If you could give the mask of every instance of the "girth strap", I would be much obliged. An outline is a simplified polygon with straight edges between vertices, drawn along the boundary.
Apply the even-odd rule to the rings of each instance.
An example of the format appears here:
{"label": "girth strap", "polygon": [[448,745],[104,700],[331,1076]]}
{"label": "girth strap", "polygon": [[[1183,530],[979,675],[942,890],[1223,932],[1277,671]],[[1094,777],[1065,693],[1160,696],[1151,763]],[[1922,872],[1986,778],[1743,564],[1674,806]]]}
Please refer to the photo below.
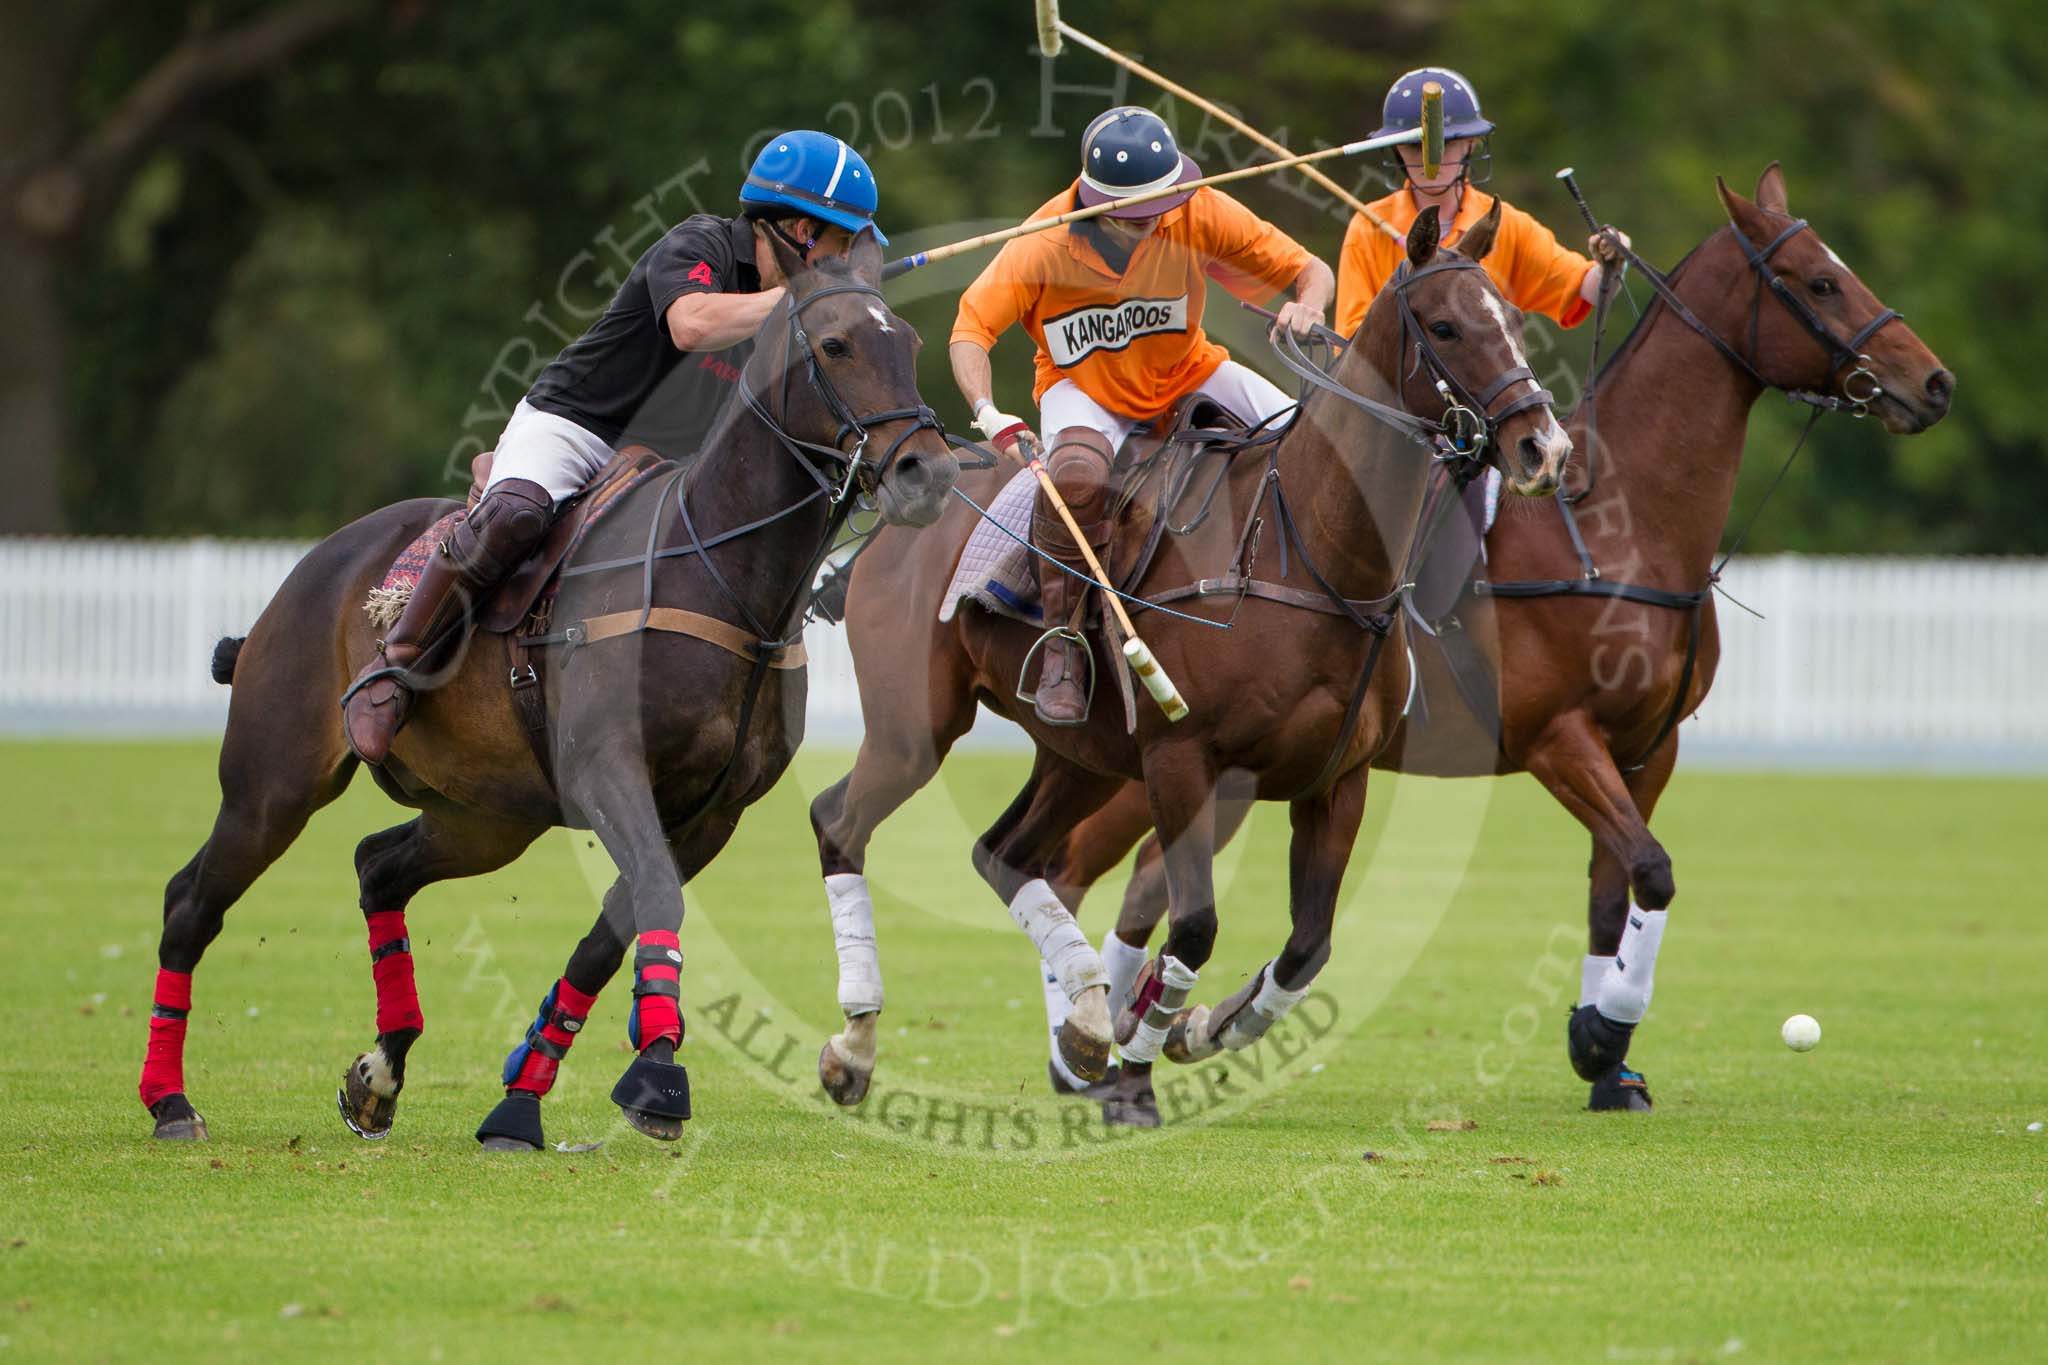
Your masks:
{"label": "girth strap", "polygon": [[720,619],[681,608],[656,606],[650,609],[632,610],[590,618],[548,635],[525,638],[522,642],[530,647],[565,645],[574,647],[637,633],[644,630],[681,634],[713,644],[751,663],[765,654],[770,668],[788,670],[806,667],[808,655],[800,638],[783,644],[760,640],[740,627]]}

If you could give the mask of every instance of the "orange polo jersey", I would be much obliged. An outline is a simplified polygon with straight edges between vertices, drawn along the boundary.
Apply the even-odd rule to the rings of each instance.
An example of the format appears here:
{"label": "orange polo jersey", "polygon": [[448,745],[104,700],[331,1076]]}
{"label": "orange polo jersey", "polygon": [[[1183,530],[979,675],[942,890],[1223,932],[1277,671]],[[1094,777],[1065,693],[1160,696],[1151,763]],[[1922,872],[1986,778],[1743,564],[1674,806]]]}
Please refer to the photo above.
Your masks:
{"label": "orange polo jersey", "polygon": [[[1092,245],[1069,225],[1010,240],[961,297],[951,339],[990,348],[1004,331],[1020,321],[1036,344],[1034,400],[1064,377],[1110,411],[1139,419],[1155,417],[1210,377],[1229,354],[1201,329],[1208,278],[1240,298],[1262,302],[1292,283],[1311,259],[1304,247],[1224,193],[1206,187],[1166,214],[1153,234],[1138,245],[1121,277],[1113,272]],[[1075,206],[1073,185],[1032,214],[1034,219],[1055,216]]]}
{"label": "orange polo jersey", "polygon": [[[1592,311],[1578,291],[1594,262],[1561,245],[1550,230],[1523,211],[1503,201],[1502,216],[1495,242],[1482,264],[1506,298],[1523,311],[1547,315],[1566,327],[1575,325]],[[1340,263],[1335,329],[1349,337],[1363,319],[1371,303],[1404,259],[1404,246],[1360,215],[1354,215],[1344,238]],[[1495,198],[1468,187],[1445,246],[1456,248],[1466,231],[1487,214]],[[1419,214],[1406,187],[1369,205],[1380,216],[1405,233]]]}

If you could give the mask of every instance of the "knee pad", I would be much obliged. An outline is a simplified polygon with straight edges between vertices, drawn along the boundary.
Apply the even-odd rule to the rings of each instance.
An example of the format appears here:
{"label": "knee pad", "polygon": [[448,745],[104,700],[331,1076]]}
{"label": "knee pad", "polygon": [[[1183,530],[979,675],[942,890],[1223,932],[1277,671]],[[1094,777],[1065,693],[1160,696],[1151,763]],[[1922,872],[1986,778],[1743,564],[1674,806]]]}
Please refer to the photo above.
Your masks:
{"label": "knee pad", "polygon": [[502,581],[530,555],[546,534],[553,518],[553,500],[546,490],[528,480],[511,478],[492,486],[468,518],[455,527],[444,549],[463,578],[478,586],[492,586]]}
{"label": "knee pad", "polygon": [[1056,433],[1046,459],[1048,474],[1076,519],[1084,524],[1096,517],[1099,503],[1108,484],[1114,453],[1107,438],[1100,432],[1088,427],[1067,427]]}

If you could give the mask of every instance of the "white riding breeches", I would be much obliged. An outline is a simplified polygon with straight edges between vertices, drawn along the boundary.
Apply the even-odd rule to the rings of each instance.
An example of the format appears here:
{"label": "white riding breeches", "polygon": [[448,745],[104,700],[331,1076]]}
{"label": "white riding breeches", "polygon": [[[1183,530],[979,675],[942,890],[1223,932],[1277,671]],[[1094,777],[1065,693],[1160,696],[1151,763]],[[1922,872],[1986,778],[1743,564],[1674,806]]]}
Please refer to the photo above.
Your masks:
{"label": "white riding breeches", "polygon": [[522,397],[498,441],[486,490],[508,478],[520,478],[541,486],[558,503],[576,494],[614,457],[613,448],[595,433],[564,417],[535,408]]}
{"label": "white riding breeches", "polygon": [[[1062,429],[1077,426],[1095,429],[1107,439],[1111,450],[1117,452],[1140,419],[1112,412],[1086,394],[1070,380],[1063,379],[1047,390],[1040,401],[1041,435],[1049,443]],[[1236,361],[1227,360],[1195,391],[1219,404],[1248,425],[1254,425],[1294,404],[1294,400],[1261,374]]]}

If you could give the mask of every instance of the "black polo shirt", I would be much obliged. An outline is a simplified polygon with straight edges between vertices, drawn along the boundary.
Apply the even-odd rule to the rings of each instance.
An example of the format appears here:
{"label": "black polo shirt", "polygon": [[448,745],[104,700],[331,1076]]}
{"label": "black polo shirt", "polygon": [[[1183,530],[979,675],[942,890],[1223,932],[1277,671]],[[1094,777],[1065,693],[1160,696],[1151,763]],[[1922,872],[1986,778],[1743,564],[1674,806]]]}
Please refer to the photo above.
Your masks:
{"label": "black polo shirt", "polygon": [[749,221],[697,214],[674,227],[640,257],[602,316],[541,372],[526,397],[533,406],[577,423],[614,446],[638,440],[673,458],[694,454],[733,392],[754,343],[748,339],[722,351],[685,353],[674,346],[666,321],[669,305],[686,293],[759,293],[762,283],[754,259],[754,236]]}

